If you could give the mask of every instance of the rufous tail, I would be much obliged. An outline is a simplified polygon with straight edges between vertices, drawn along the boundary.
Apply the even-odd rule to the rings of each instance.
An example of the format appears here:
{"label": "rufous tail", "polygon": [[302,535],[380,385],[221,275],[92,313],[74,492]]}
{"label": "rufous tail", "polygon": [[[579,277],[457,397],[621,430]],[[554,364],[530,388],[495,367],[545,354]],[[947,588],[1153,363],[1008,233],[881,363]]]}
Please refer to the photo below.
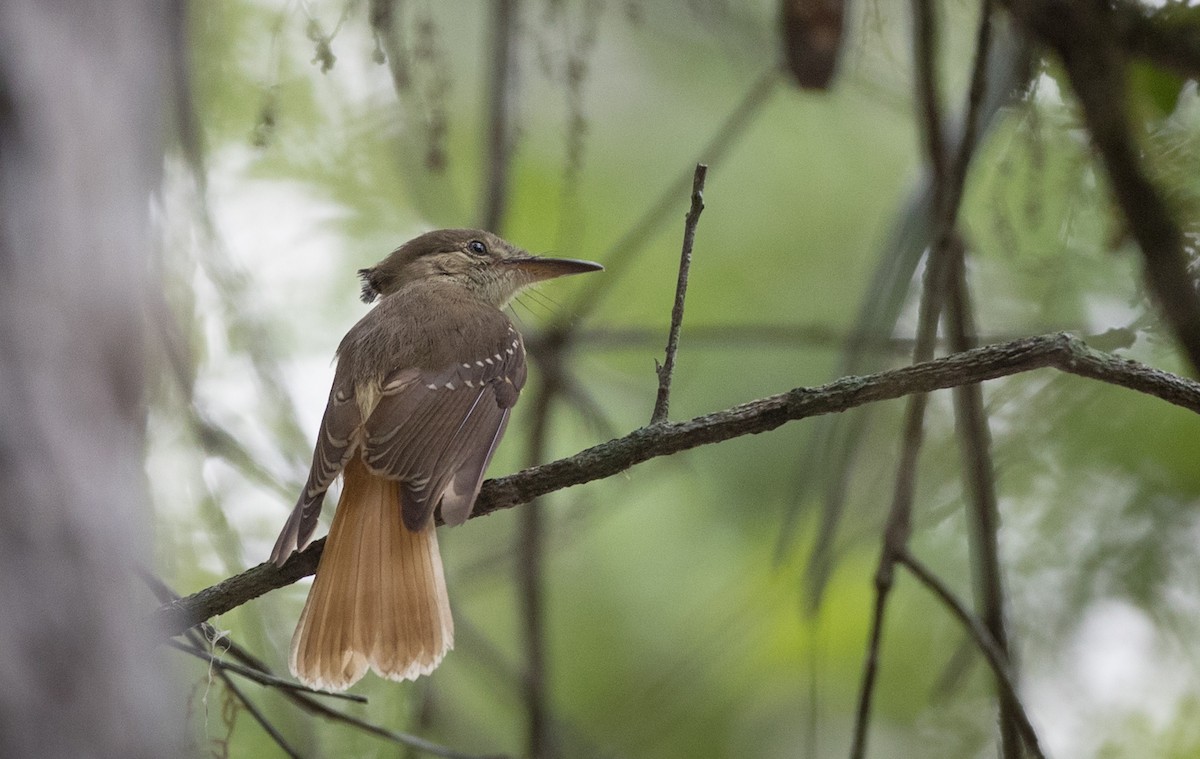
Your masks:
{"label": "rufous tail", "polygon": [[415,532],[404,527],[396,483],[371,474],[356,454],[345,468],[342,492],[309,595],[293,637],[289,663],[292,674],[308,686],[334,691],[343,691],[362,677],[368,667],[387,679],[407,680],[432,672],[453,644],[453,625],[434,525]]}

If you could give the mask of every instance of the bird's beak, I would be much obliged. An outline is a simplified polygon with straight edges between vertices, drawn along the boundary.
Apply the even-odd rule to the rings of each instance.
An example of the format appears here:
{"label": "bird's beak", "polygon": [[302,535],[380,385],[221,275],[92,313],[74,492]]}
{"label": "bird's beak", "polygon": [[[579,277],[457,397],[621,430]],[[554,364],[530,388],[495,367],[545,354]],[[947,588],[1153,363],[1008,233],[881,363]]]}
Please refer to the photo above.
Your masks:
{"label": "bird's beak", "polygon": [[517,268],[533,282],[541,281],[556,278],[562,276],[603,270],[603,266],[597,263],[585,260],[562,258],[552,258],[529,255],[525,255],[508,259],[503,262]]}

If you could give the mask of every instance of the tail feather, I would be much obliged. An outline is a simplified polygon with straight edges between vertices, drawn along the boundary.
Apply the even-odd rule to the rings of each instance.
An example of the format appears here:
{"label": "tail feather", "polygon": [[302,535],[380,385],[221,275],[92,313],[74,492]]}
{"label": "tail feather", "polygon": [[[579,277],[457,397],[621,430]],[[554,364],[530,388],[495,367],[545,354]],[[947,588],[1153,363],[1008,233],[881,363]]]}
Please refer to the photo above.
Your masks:
{"label": "tail feather", "polygon": [[413,679],[433,670],[453,644],[453,626],[434,526],[413,532],[404,527],[396,483],[372,475],[356,456],[345,468],[343,490],[310,593],[293,638],[289,666],[294,675],[309,686],[331,690],[345,690],[364,675],[368,667],[381,676],[393,680]]}

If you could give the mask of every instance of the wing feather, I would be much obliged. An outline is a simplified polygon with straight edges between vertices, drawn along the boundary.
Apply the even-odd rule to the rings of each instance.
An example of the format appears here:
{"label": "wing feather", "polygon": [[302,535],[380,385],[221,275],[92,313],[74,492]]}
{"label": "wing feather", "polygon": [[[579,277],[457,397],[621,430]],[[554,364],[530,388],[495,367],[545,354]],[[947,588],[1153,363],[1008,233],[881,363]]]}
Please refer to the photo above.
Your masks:
{"label": "wing feather", "polygon": [[356,448],[356,433],[361,424],[361,416],[353,389],[335,381],[320,426],[308,478],[295,506],[284,526],[272,551],[271,560],[281,566],[293,552],[304,548],[314,532],[327,490],[352,456]]}
{"label": "wing feather", "polygon": [[350,382],[357,353],[350,333],[339,350],[338,373],[323,417],[307,482],[275,545],[271,560],[281,565],[293,551],[303,548],[314,532],[327,489],[358,451],[371,472],[398,482],[403,522],[412,531],[425,527],[440,504],[447,523],[458,524],[468,518],[483,477],[526,379],[525,351],[519,334],[498,311],[492,316],[455,338],[469,345],[468,335],[493,334],[491,350],[436,369],[407,366],[384,376],[380,382],[357,387]]}
{"label": "wing feather", "polygon": [[467,519],[485,468],[491,458],[526,377],[524,348],[517,332],[510,326],[504,339],[491,353],[438,370],[423,371],[418,378],[395,392],[382,397],[364,424],[363,460],[374,473],[400,482],[403,519],[408,529],[417,530],[425,526],[440,503],[443,507],[443,518],[456,525]]}

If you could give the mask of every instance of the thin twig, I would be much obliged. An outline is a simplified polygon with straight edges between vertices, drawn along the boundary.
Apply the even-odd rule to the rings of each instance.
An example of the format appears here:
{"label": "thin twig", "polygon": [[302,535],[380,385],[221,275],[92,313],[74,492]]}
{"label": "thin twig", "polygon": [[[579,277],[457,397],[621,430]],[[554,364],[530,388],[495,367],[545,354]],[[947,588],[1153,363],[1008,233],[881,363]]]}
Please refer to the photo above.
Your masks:
{"label": "thin twig", "polygon": [[218,678],[222,681],[228,691],[236,697],[276,744],[285,754],[293,759],[302,759],[302,754],[292,747],[283,736],[257,707],[230,678],[225,668],[218,668],[217,673]]}
{"label": "thin twig", "polygon": [[[963,473],[972,506],[968,518],[974,537],[972,549],[979,591],[977,600],[989,630],[1003,651],[1008,652],[998,542],[999,516],[991,455],[991,439],[979,384],[960,386],[954,390],[956,420],[963,440]],[[937,245],[943,250],[947,268],[947,296],[946,321],[952,350],[957,352],[974,347],[975,326],[966,278],[966,249],[955,230],[969,165],[973,155],[979,111],[986,82],[987,61],[992,37],[992,0],[982,0],[974,61],[961,142],[946,176],[941,217],[937,224]],[[1007,759],[1020,759],[1021,752],[1015,712],[1019,708],[1001,688],[999,698],[1000,752]]]}
{"label": "thin twig", "polygon": [[[997,645],[1010,661],[1004,614],[1004,599],[998,543],[999,512],[992,458],[991,438],[980,384],[959,386],[953,390],[956,423],[962,443],[963,477],[970,506],[967,513],[977,588],[977,602],[984,623]],[[946,323],[952,347],[957,351],[973,347],[974,324],[968,284],[966,279],[964,250],[960,243],[951,258]],[[1021,752],[1015,712],[1017,707],[1001,688],[999,716],[1002,755],[1008,759],[1020,759]]]}
{"label": "thin twig", "polygon": [[[367,703],[366,697],[354,694],[337,694],[313,690],[292,683],[289,687],[282,687],[272,684],[264,684],[268,687],[280,687],[281,693],[299,707],[310,713],[333,721],[342,723],[397,744],[445,759],[506,759],[505,755],[483,756],[463,753],[406,733],[395,732],[353,716],[333,709],[318,701],[309,694],[340,698],[361,703]],[[241,662],[248,668],[269,676],[274,675],[263,662],[248,652],[227,635],[220,635],[208,622],[204,622],[184,632],[193,649],[203,652],[202,641],[210,644],[219,639],[227,654]],[[145,567],[137,567],[137,572],[162,602],[179,599],[175,592]],[[210,659],[218,669],[231,667],[229,662]]]}
{"label": "thin twig", "polygon": [[991,668],[1001,691],[1014,706],[1014,716],[1017,726],[1026,746],[1037,759],[1045,759],[1035,730],[1019,698],[1015,680],[1011,674],[1007,655],[981,621],[977,619],[941,580],[909,551],[906,550],[897,556],[897,562],[907,568],[917,579],[937,596],[965,628]]}
{"label": "thin twig", "polygon": [[[197,656],[207,661],[231,694],[240,701],[274,741],[289,756],[295,758],[300,756],[276,728],[232,681],[226,670],[237,667],[214,657],[205,650],[205,646],[211,647],[216,638],[214,629],[207,623],[203,623],[185,632],[186,644],[172,640],[168,642],[171,646]],[[138,565],[134,569],[160,600],[177,599],[179,596],[146,567]],[[249,673],[248,677],[261,683],[258,677],[268,673],[259,671]],[[231,639],[223,638],[227,644],[231,644]]]}
{"label": "thin twig", "polygon": [[[485,482],[471,517],[476,518],[525,503],[537,497],[573,486],[612,476],[648,460],[746,435],[771,431],[788,422],[833,413],[910,395],[995,379],[1047,367],[1137,391],[1200,414],[1200,382],[1095,350],[1078,338],[1060,333],[1019,339],[869,375],[845,377],[818,387],[802,387],[687,420],[637,429],[622,437],[589,448],[571,456]],[[283,587],[314,573],[324,542],[322,538],[278,567],[268,561],[180,600],[165,604],[149,616],[148,625],[158,635],[173,636],[204,620],[225,613],[269,591]]]}
{"label": "thin twig", "polygon": [[514,130],[512,124],[516,91],[516,51],[515,38],[517,33],[518,0],[493,0],[491,35],[492,57],[486,62],[490,76],[487,95],[490,101],[486,142],[488,152],[481,205],[481,227],[498,233],[501,229],[508,203],[509,172]]}
{"label": "thin twig", "polygon": [[[914,363],[929,360],[935,345],[937,323],[945,293],[951,289],[949,275],[955,260],[961,261],[962,251],[954,231],[968,166],[973,152],[978,113],[986,83],[986,66],[990,44],[990,4],[984,0],[962,138],[951,165],[947,166],[937,79],[935,47],[938,36],[934,9],[930,0],[913,0],[914,38],[919,109],[924,119],[924,135],[932,182],[933,239],[923,291]],[[876,597],[850,756],[858,758],[865,754],[873,692],[877,673],[882,630],[897,557],[906,550],[910,531],[917,463],[923,436],[923,422],[927,398],[924,394],[912,395],[906,413],[901,454],[891,511],[885,526],[878,568],[875,577]],[[1005,756],[1011,758],[1013,749],[1019,750],[1009,731],[1008,704],[1001,698],[1002,744]]]}
{"label": "thin twig", "polygon": [[[547,759],[555,754],[553,738],[550,728],[546,671],[544,589],[543,563],[545,546],[542,503],[535,499],[522,511],[517,548],[521,624],[524,635],[525,670],[523,680],[523,692],[527,716],[527,755],[532,759]],[[546,439],[551,406],[559,388],[559,355],[553,354],[543,358],[539,384],[533,395],[532,424],[528,439],[527,460],[533,465],[543,460],[546,454]]]}
{"label": "thin twig", "polygon": [[678,347],[678,340],[682,322],[696,228],[700,215],[704,209],[703,192],[708,166],[699,162],[695,169],[692,186],[690,210],[686,213],[680,264],[664,363],[656,367],[659,382],[657,396],[650,424],[655,424],[666,421],[668,415],[670,389]]}
{"label": "thin twig", "polygon": [[961,136],[953,162],[949,169],[946,204],[948,213],[956,217],[965,185],[966,174],[976,146],[985,93],[987,89],[987,73],[993,33],[992,18],[994,0],[981,0],[980,20],[976,38],[976,48]]}
{"label": "thin twig", "polygon": [[[907,298],[914,271],[935,237],[931,172],[926,168],[925,175],[909,195],[898,214],[856,318],[849,343],[843,352],[838,375],[861,374],[881,368],[881,358],[866,351],[892,333]],[[854,469],[852,464],[858,445],[867,428],[870,415],[866,410],[843,419],[827,419],[817,423],[797,469],[799,486],[781,527],[776,556],[781,557],[794,542],[803,509],[817,486],[823,489],[822,510],[807,573],[812,608],[817,608],[832,569],[836,533],[845,511],[845,503]],[[1001,122],[1004,108],[1031,78],[1030,47],[1022,37],[1006,30],[989,49],[984,78],[984,92],[980,99],[978,123],[989,129]],[[947,140],[956,144],[964,138],[963,132],[947,134]],[[956,120],[964,125],[970,121],[969,117]]]}
{"label": "thin twig", "polygon": [[288,680],[222,659],[198,647],[173,640],[168,640],[167,645],[200,659],[220,670],[234,673],[266,687],[302,692],[318,696],[342,699],[359,703],[366,703],[367,699],[360,695],[317,690],[296,682]]}
{"label": "thin twig", "polygon": [[[461,752],[410,734],[392,731],[348,714],[333,709],[314,699],[313,695],[341,698],[352,701],[365,703],[367,698],[353,694],[339,694],[313,690],[298,684],[272,677],[264,679],[247,673],[246,669],[206,654],[201,650],[170,642],[173,647],[211,662],[218,672],[236,672],[266,686],[275,688],[307,712],[336,722],[340,722],[388,741],[446,759],[505,759],[504,755],[491,755],[483,756]],[[237,649],[236,645],[226,638],[223,645],[229,645],[231,656]]]}
{"label": "thin twig", "polygon": [[[897,556],[905,550],[911,530],[911,517],[916,485],[917,462],[924,437],[924,419],[929,393],[917,393],[910,396],[906,410],[892,503],[884,530],[880,556],[874,580],[876,593],[850,754],[853,759],[861,759],[865,753],[885,615],[894,577],[893,569]],[[946,257],[935,248],[930,257],[923,289],[913,358],[915,364],[928,361],[933,354],[945,283]]]}
{"label": "thin twig", "polygon": [[[933,178],[931,211],[934,217],[935,243],[930,250],[921,298],[913,364],[929,361],[933,355],[946,283],[947,247],[942,244],[944,238],[947,177],[934,52],[937,35],[934,14],[930,0],[913,0],[914,30],[918,103],[925,120],[924,135],[930,168]],[[882,634],[889,596],[893,586],[895,558],[905,550],[911,531],[911,517],[916,486],[917,463],[924,436],[924,422],[928,393],[917,393],[908,398],[892,502],[884,530],[879,560],[874,579],[876,593],[850,752],[851,759],[861,759],[865,756],[874,690],[878,672]]]}
{"label": "thin twig", "polygon": [[[265,686],[364,703],[369,701],[362,695],[317,690],[296,682],[276,677],[265,664],[206,621],[188,631],[189,645],[168,641],[172,647],[197,657],[216,667],[228,669]],[[181,597],[156,575],[144,566],[138,566],[135,571],[162,603],[177,601]],[[218,642],[228,654],[239,660],[245,666],[239,666],[209,653],[205,648],[215,646]],[[198,632],[200,637],[189,634]]]}
{"label": "thin twig", "polygon": [[506,754],[494,754],[481,755],[458,751],[411,734],[392,731],[359,718],[330,708],[297,693],[297,698],[307,699],[308,703],[305,708],[313,714],[354,727],[362,731],[396,744],[405,746],[444,759],[509,759]]}
{"label": "thin twig", "polygon": [[917,101],[922,119],[922,134],[931,173],[934,198],[933,206],[935,214],[940,214],[944,205],[947,173],[945,142],[941,110],[935,51],[937,36],[936,16],[931,0],[911,0],[914,19],[914,52],[916,71],[915,78]]}

